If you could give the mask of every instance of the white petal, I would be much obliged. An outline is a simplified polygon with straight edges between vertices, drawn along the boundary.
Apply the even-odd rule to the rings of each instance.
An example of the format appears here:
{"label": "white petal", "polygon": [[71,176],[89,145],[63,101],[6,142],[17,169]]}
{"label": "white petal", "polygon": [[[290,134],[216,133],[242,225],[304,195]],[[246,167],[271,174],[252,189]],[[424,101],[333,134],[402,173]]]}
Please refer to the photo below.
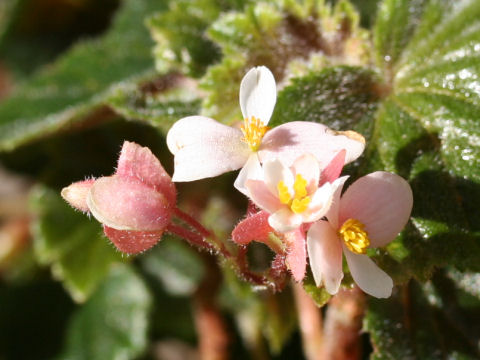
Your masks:
{"label": "white petal", "polygon": [[341,243],[337,236],[335,231],[329,223],[321,220],[312,225],[307,234],[307,246],[309,257],[310,265],[316,285],[319,286],[323,283],[328,293],[333,294],[337,293],[343,277],[342,264],[342,248]]}
{"label": "white petal", "polygon": [[274,213],[269,217],[268,221],[271,227],[277,231],[277,232],[284,233],[291,231],[299,227],[302,223],[302,218],[299,214],[295,214],[286,207],[282,207],[282,208]]}
{"label": "white petal", "polygon": [[272,214],[279,210],[283,205],[275,195],[271,193],[263,181],[258,180],[254,180],[248,179],[245,184],[248,195],[255,204],[256,205],[263,210],[267,211],[268,213]]}
{"label": "white petal", "polygon": [[389,298],[392,292],[393,282],[391,277],[378,267],[367,255],[355,254],[343,246],[344,253],[352,276],[357,285],[366,293],[378,298]]}
{"label": "white petal", "polygon": [[306,211],[302,215],[304,222],[312,222],[318,220],[324,216],[330,208],[333,196],[333,189],[332,184],[326,182],[323,186],[318,189],[313,195]]}
{"label": "white petal", "polygon": [[338,221],[340,208],[341,194],[345,182],[350,176],[344,176],[335,180],[332,185],[333,190],[333,194],[331,204],[326,216],[332,226],[337,230],[339,226]]}
{"label": "white petal", "polygon": [[404,179],[397,175],[386,172],[381,171],[372,173],[361,178],[354,182],[346,191],[341,200],[339,221],[341,223],[350,218],[356,219],[363,223],[368,234],[371,243],[370,247],[376,247],[383,246],[394,240],[397,235],[403,228],[409,219],[413,204],[413,197],[411,189],[409,185]]}
{"label": "white petal", "polygon": [[257,153],[251,153],[247,161],[243,167],[240,171],[234,183],[234,187],[245,195],[249,196],[247,188],[245,184],[247,180],[263,180],[263,171],[260,164]]}
{"label": "white petal", "polygon": [[240,94],[239,98],[241,110],[244,118],[250,119],[253,116],[260,119],[265,126],[269,122],[276,102],[276,85],[274,77],[270,70],[264,66],[263,66],[253,68],[246,74],[242,80],[240,88]]}
{"label": "white petal", "polygon": [[300,174],[307,182],[307,190],[308,194],[312,194],[318,187],[320,175],[320,170],[318,162],[314,156],[310,154],[304,154],[295,160],[292,166],[294,170],[294,174]]}
{"label": "white petal", "polygon": [[186,181],[191,181],[216,176],[226,172],[236,170],[243,166],[246,162],[250,153],[248,146],[243,140],[243,135],[240,130],[219,123],[212,119],[199,116],[191,116],[180,120],[175,123],[167,134],[167,144],[169,149],[175,156],[175,169],[172,180],[177,182]]}
{"label": "white petal", "polygon": [[278,196],[278,183],[282,180],[289,190],[290,195],[293,196],[294,194],[293,186],[294,184],[294,179],[293,175],[291,171],[288,167],[284,166],[282,162],[277,159],[273,159],[275,160],[268,161],[263,164],[264,178],[265,183],[272,193]]}
{"label": "white petal", "polygon": [[342,149],[346,149],[346,154],[345,163],[349,163],[359,157],[363,152],[365,145],[365,141],[362,136],[354,132],[348,133],[344,133],[334,132],[324,125],[311,122],[296,121],[287,123],[274,128],[266,133],[259,151],[260,159],[262,163],[273,158],[281,158],[284,163],[289,166],[300,156],[306,153],[310,153],[314,155],[319,162],[320,169],[325,168],[330,162]]}

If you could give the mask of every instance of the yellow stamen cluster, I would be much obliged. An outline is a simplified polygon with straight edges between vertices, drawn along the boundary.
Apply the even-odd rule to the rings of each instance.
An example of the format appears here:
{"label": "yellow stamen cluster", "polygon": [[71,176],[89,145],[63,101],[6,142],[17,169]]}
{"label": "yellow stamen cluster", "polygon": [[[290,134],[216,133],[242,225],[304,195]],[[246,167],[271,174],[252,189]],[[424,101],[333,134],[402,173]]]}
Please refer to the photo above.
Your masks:
{"label": "yellow stamen cluster", "polygon": [[307,181],[299,174],[297,174],[295,180],[293,188],[294,188],[294,196],[292,197],[287,186],[285,185],[284,181],[280,181],[277,185],[279,200],[284,204],[288,205],[293,212],[297,214],[304,212],[307,208],[311,200],[309,196],[307,196],[307,189],[306,191]]}
{"label": "yellow stamen cluster", "polygon": [[250,119],[246,118],[244,119],[244,123],[241,127],[242,132],[244,136],[244,140],[249,146],[252,151],[257,151],[261,144],[262,139],[269,127],[264,125],[263,124],[260,119],[256,118],[253,115]]}
{"label": "yellow stamen cluster", "polygon": [[365,254],[367,248],[370,244],[368,234],[365,230],[365,225],[359,221],[355,219],[349,219],[344,222],[339,231],[339,235],[349,250],[357,254]]}

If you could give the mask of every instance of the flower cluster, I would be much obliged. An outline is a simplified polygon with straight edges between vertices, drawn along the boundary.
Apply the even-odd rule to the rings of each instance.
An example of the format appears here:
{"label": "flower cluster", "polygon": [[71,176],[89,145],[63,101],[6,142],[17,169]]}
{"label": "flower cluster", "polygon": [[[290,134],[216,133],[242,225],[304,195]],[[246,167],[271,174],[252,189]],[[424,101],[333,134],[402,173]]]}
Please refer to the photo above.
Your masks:
{"label": "flower cluster", "polygon": [[254,240],[268,243],[268,233],[273,232],[282,239],[287,250],[287,263],[295,280],[300,281],[304,278],[308,256],[316,284],[323,285],[330,294],[337,293],[343,276],[342,263],[344,254],[353,278],[361,289],[375,297],[387,297],[391,294],[393,283],[390,277],[373,262],[366,254],[368,248],[386,245],[394,239],[408,221],[413,203],[412,192],[407,182],[397,175],[385,172],[376,172],[356,180],[341,197],[344,184],[348,177],[339,177],[344,164],[353,161],[362,154],[365,142],[362,136],[352,131],[335,132],[320,124],[300,121],[290,122],[271,129],[267,126],[276,103],[276,84],[272,74],[265,66],[250,69],[241,82],[239,99],[244,121],[240,127],[229,127],[209,118],[197,116],[180,119],[169,131],[167,138],[168,147],[175,156],[174,181],[189,181],[215,176],[224,172],[242,168],[234,186],[247,196],[261,211],[248,217],[236,226],[231,239],[242,245]]}
{"label": "flower cluster", "polygon": [[[276,102],[276,84],[272,73],[265,67],[257,67],[250,70],[241,82],[239,98],[243,121],[239,126],[230,127],[204,116],[190,116],[175,122],[167,136],[168,149],[174,154],[175,171],[171,179],[149,149],[125,141],[114,176],[76,182],[64,189],[61,194],[73,207],[90,213],[103,224],[105,234],[124,253],[138,253],[151,247],[160,239],[164,231],[174,233],[203,248],[215,249],[225,256],[234,257],[226,248],[212,247],[205,239],[214,235],[176,207],[176,191],[174,182],[186,182],[215,176],[230,171],[241,169],[233,186],[249,198],[254,207],[232,232],[232,240],[244,246],[252,241],[260,241],[270,246],[277,255],[274,263],[282,262],[298,283],[304,279],[308,260],[317,286],[324,286],[331,295],[338,292],[343,276],[343,254],[354,281],[363,291],[377,297],[390,297],[393,285],[392,279],[367,256],[367,249],[386,245],[394,239],[408,221],[413,203],[412,192],[407,182],[397,175],[380,171],[362,177],[349,186],[342,196],[343,188],[348,176],[339,177],[344,165],[357,159],[365,148],[365,139],[354,131],[338,132],[316,122],[292,121],[271,129],[268,125]],[[172,222],[173,214],[195,231],[184,228]],[[272,233],[282,244],[271,240]]]}

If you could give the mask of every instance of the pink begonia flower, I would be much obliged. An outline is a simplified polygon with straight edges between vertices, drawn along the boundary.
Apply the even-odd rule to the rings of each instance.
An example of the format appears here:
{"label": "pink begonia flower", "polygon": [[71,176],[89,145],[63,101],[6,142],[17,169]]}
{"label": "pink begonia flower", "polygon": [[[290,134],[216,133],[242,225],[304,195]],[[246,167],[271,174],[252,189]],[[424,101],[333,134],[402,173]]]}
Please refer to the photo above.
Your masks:
{"label": "pink begonia flower", "polygon": [[136,253],[146,250],[156,244],[171,221],[172,213],[176,205],[176,189],[170,177],[165,171],[159,161],[148,148],[125,141],[118,162],[117,170],[113,176],[77,182],[62,190],[62,197],[74,207],[82,211],[88,211],[103,225],[105,234],[121,252]]}
{"label": "pink begonia flower", "polygon": [[279,233],[286,233],[298,228],[302,224],[316,221],[325,215],[330,206],[333,194],[332,185],[328,182],[319,187],[320,171],[318,162],[312,154],[305,154],[295,160],[290,168],[286,166],[278,159],[266,161],[263,165],[263,180],[256,180],[248,179],[245,184],[251,199],[257,206],[271,214],[268,219],[269,225]]}
{"label": "pink begonia flower", "polygon": [[343,276],[342,265],[342,253],[344,254],[352,276],[357,285],[365,292],[378,298],[385,298],[391,295],[393,284],[392,279],[382,270],[365,254],[367,248],[384,246],[392,241],[403,228],[409,219],[413,204],[413,196],[410,186],[402,177],[386,172],[380,171],[364,176],[356,181],[341,195],[343,184],[348,177],[339,178],[334,183],[336,188],[332,204],[326,215],[328,221],[320,220],[312,225],[307,234],[307,247],[310,260],[310,264],[317,286],[323,285],[330,294],[337,294]]}
{"label": "pink begonia flower", "polygon": [[253,68],[246,74],[241,82],[239,100],[244,122],[241,129],[224,125],[212,119],[201,116],[190,116],[177,121],[168,132],[167,139],[168,148],[175,156],[175,169],[172,180],[176,182],[192,181],[217,175],[242,168],[234,184],[238,190],[248,196],[245,184],[246,179],[259,179],[261,172],[260,163],[280,157],[287,166],[304,153],[311,153],[316,157],[322,169],[342,149],[346,149],[346,163],[355,160],[364,151],[365,141],[361,135],[352,131],[336,132],[323,125],[311,122],[294,121],[279,126],[271,130],[267,126],[272,114],[276,101],[276,84],[273,75],[268,68],[261,66]]}
{"label": "pink begonia flower", "polygon": [[[292,273],[294,279],[299,282],[304,278],[306,270],[306,248],[305,229],[300,227],[284,234],[276,234],[284,239],[284,249],[279,249],[277,244],[271,241],[269,234],[276,231],[270,225],[268,220],[270,215],[267,211],[263,210],[252,214],[238,224],[232,232],[232,240],[237,243],[242,245],[246,245],[253,241],[261,242],[267,245],[276,253],[283,251],[287,251],[286,262],[288,267]],[[345,161],[345,155],[346,151],[342,149],[320,173],[319,187],[328,182],[339,185],[333,182],[339,177]],[[336,188],[332,186],[333,191]]]}

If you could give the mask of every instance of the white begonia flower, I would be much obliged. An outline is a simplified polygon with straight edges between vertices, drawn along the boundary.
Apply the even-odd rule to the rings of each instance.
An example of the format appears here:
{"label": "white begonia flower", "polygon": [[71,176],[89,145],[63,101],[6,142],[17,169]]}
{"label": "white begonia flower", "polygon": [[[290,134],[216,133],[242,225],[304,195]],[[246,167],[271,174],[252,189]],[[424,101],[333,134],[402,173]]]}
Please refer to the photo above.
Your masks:
{"label": "white begonia flower", "polygon": [[242,168],[235,182],[234,186],[244,194],[248,194],[245,184],[247,179],[261,179],[261,164],[268,159],[281,158],[286,165],[291,165],[295,159],[306,153],[314,154],[322,169],[342,149],[346,149],[346,163],[353,161],[363,152],[365,142],[362,136],[354,132],[336,132],[323,125],[311,122],[294,121],[279,126],[271,130],[267,127],[276,102],[276,84],[273,75],[268,68],[261,66],[249,70],[241,82],[239,100],[244,122],[241,128],[230,127],[204,116],[190,116],[177,121],[168,132],[167,139],[168,148],[174,155],[175,168],[172,180],[176,182],[192,181],[215,176]]}
{"label": "white begonia flower", "polygon": [[330,208],[326,215],[328,221],[320,220],[314,223],[307,232],[307,246],[311,269],[317,286],[324,285],[327,291],[332,295],[338,292],[343,275],[342,266],[342,253],[344,254],[353,279],[363,291],[378,298],[386,298],[391,295],[393,284],[392,279],[382,270],[365,254],[367,248],[384,246],[395,239],[397,235],[403,228],[409,219],[413,204],[413,198],[412,191],[408,183],[400,176],[386,172],[378,171],[362,177],[349,186],[343,195],[340,195],[347,176],[335,180],[332,186],[336,188]]}

